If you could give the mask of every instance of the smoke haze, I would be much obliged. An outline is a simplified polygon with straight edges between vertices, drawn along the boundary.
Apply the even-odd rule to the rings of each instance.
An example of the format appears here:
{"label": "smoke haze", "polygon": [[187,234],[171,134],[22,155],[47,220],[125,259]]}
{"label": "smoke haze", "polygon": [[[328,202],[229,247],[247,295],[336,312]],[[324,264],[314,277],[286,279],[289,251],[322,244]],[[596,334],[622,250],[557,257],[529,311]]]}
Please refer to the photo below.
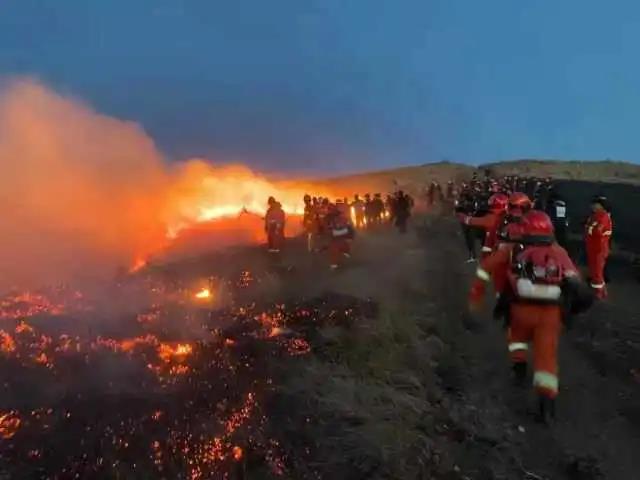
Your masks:
{"label": "smoke haze", "polygon": [[2,206],[0,218],[0,291],[13,287],[36,286],[74,280],[92,281],[113,275],[118,267],[129,267],[135,258],[148,255],[167,245],[167,235],[172,238],[196,224],[235,214],[245,206],[255,218],[219,229],[226,245],[230,243],[230,236],[243,242],[256,241],[262,224],[258,217],[268,195],[276,196],[293,212],[304,190],[288,186],[286,192],[246,168],[237,166],[215,168],[201,160],[193,160],[169,167],[149,136],[136,124],[101,115],[80,101],[62,96],[31,79],[13,79],[0,85],[0,201]]}

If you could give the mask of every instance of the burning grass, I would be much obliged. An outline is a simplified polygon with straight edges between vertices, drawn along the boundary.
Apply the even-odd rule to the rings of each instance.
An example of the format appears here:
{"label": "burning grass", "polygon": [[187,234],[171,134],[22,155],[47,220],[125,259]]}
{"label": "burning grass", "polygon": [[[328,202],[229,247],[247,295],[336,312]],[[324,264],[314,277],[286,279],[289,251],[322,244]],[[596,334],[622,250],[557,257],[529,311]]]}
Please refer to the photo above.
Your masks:
{"label": "burning grass", "polygon": [[[13,478],[175,478],[180,479],[247,478],[248,472],[260,472],[267,476],[286,476],[290,464],[272,431],[270,410],[266,407],[275,392],[273,365],[312,352],[309,336],[320,326],[350,323],[364,312],[362,302],[352,298],[324,297],[296,304],[236,305],[215,310],[202,309],[196,297],[201,291],[187,294],[150,281],[152,307],[133,315],[126,324],[129,336],[52,333],[75,306],[62,302],[50,311],[39,306],[50,304],[37,295],[7,297],[3,302],[0,338],[0,438],[0,474]],[[166,328],[168,315],[174,325],[184,318],[198,318],[205,335],[190,340]],[[232,284],[245,289],[253,280],[253,275],[245,271]],[[22,304],[19,316],[15,306],[26,299],[35,301],[35,308]],[[83,313],[71,320],[82,322]],[[184,301],[190,297],[196,305]]]}

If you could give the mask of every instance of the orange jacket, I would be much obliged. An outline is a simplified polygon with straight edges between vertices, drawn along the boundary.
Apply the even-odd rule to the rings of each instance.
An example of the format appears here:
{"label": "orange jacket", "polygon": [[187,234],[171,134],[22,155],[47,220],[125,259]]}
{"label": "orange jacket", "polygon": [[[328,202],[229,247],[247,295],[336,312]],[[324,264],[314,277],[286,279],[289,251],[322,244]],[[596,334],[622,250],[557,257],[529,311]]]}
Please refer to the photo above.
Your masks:
{"label": "orange jacket", "polygon": [[276,203],[269,208],[266,213],[265,220],[265,229],[268,230],[271,228],[283,229],[285,222],[285,214],[280,204]]}
{"label": "orange jacket", "polygon": [[482,253],[489,254],[494,250],[497,244],[498,236],[498,230],[503,222],[504,214],[503,212],[490,212],[481,217],[464,216],[462,220],[467,225],[484,229],[485,231],[485,236],[482,249]]}
{"label": "orange jacket", "polygon": [[600,210],[591,214],[587,221],[585,228],[585,241],[588,250],[595,251],[602,251],[608,254],[610,240],[612,233],[613,226],[610,214],[604,210]]}

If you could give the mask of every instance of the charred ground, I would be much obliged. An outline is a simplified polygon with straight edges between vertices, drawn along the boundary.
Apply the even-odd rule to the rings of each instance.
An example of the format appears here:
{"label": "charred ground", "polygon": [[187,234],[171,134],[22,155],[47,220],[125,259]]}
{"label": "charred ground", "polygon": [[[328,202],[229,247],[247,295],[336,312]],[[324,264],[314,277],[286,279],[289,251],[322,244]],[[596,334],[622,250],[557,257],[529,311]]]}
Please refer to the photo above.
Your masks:
{"label": "charred ground", "polygon": [[[485,315],[472,321],[466,315],[465,292],[473,267],[464,265],[458,226],[449,215],[432,214],[414,221],[412,233],[404,237],[389,229],[359,235],[352,260],[344,270],[330,274],[323,256],[308,255],[300,242],[293,240],[281,257],[270,257],[258,248],[245,248],[168,265],[152,266],[135,277],[126,277],[108,293],[112,304],[96,307],[93,299],[61,292],[42,297],[4,299],[0,372],[2,382],[0,470],[5,478],[124,478],[459,479],[633,479],[638,468],[640,413],[637,406],[640,376],[637,285],[626,262],[615,263],[611,302],[590,312],[562,339],[560,419],[551,429],[534,423],[529,389],[517,390],[510,383],[502,330]],[[204,278],[220,299],[217,305],[194,304],[192,296]]]}

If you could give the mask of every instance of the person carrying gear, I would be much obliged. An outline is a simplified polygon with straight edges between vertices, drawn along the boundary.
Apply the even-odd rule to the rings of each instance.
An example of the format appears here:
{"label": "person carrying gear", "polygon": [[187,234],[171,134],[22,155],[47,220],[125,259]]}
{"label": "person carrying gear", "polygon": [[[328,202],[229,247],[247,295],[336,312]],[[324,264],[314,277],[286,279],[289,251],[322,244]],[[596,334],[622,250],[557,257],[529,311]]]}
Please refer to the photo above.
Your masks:
{"label": "person carrying gear", "polygon": [[329,236],[329,247],[330,267],[333,271],[338,268],[340,263],[341,258],[350,257],[351,250],[350,241],[353,239],[354,233],[353,227],[348,219],[336,205],[329,205],[328,212],[326,218],[326,230]]}
{"label": "person carrying gear", "polygon": [[[454,205],[454,210],[457,215],[468,215],[473,216],[475,209],[475,201],[472,190],[465,186],[458,199],[455,200]],[[461,221],[461,226],[463,235],[469,256],[467,263],[475,262],[477,258],[475,244],[476,236],[473,228]]]}
{"label": "person carrying gear", "polygon": [[569,220],[566,203],[553,188],[550,193],[550,194],[546,212],[551,219],[554,226],[556,241],[565,249],[570,252],[569,247],[569,240],[568,236],[569,232]]}
{"label": "person carrying gear", "polygon": [[498,231],[503,221],[506,211],[508,203],[508,196],[498,193],[493,195],[489,198],[488,205],[489,211],[486,215],[479,217],[474,217],[463,214],[459,215],[461,222],[468,226],[480,228],[484,230],[484,239],[482,249],[482,256],[489,256],[497,245],[498,235]]}
{"label": "person carrying gear", "polygon": [[374,219],[374,207],[369,193],[367,193],[364,198],[365,198],[364,206],[366,227],[370,227],[373,223]]}
{"label": "person carrying gear", "polygon": [[585,227],[585,241],[587,260],[590,278],[591,287],[595,290],[596,295],[599,299],[603,299],[607,297],[607,292],[605,278],[605,267],[610,251],[610,243],[613,227],[611,217],[607,209],[607,201],[605,197],[601,196],[595,196],[592,201],[592,212],[587,221]]}
{"label": "person carrying gear", "polygon": [[363,228],[365,225],[365,204],[360,198],[358,194],[356,194],[353,201],[352,206],[354,214],[354,221],[356,228]]}
{"label": "person carrying gear", "polygon": [[335,203],[335,206],[339,209],[341,213],[346,219],[350,221],[350,217],[349,206],[343,199],[337,199]]}
{"label": "person carrying gear", "polygon": [[453,201],[455,195],[454,194],[455,189],[453,180],[449,180],[447,183],[446,194],[446,199],[449,201]]}
{"label": "person carrying gear", "polygon": [[372,206],[373,222],[378,225],[381,224],[384,217],[384,203],[381,197],[381,193],[376,193],[372,202]]}
{"label": "person carrying gear", "polygon": [[304,200],[304,205],[303,225],[307,238],[307,248],[309,252],[314,251],[314,240],[318,233],[318,224],[317,201],[314,203],[309,195],[305,195]]}
{"label": "person carrying gear", "polygon": [[428,189],[427,196],[427,205],[430,207],[434,204],[435,200],[436,192],[436,182],[432,181]]}
{"label": "person carrying gear", "polygon": [[533,359],[534,369],[533,384],[538,394],[539,415],[545,421],[550,421],[555,415],[555,399],[558,393],[558,378],[557,349],[563,321],[569,324],[570,314],[582,312],[592,304],[592,295],[580,279],[578,270],[564,249],[554,242],[553,226],[549,217],[543,212],[532,210],[523,217],[522,228],[522,243],[513,243],[507,248],[499,249],[483,260],[477,271],[469,296],[469,306],[472,311],[478,309],[483,300],[486,283],[499,271],[506,272],[508,280],[508,310],[509,326],[507,334],[508,348],[516,381],[520,383],[526,378],[529,344],[533,343]]}
{"label": "person carrying gear", "polygon": [[498,233],[498,242],[507,243],[519,239],[521,232],[521,225],[520,225],[522,218],[532,207],[532,202],[527,195],[521,192],[513,192],[509,197],[507,214],[504,217],[503,222]]}
{"label": "person carrying gear", "polygon": [[[523,216],[530,211],[532,206],[532,202],[527,195],[521,192],[514,192],[509,197],[508,209],[498,232],[496,249],[508,248],[511,244],[522,241],[523,231]],[[492,278],[496,297],[496,305],[494,309],[494,317],[499,318],[505,314],[505,307],[504,303],[505,299],[503,294],[505,290],[507,282],[506,272],[495,272]]]}
{"label": "person carrying gear", "polygon": [[405,234],[407,230],[407,223],[409,218],[411,214],[411,206],[409,197],[401,190],[398,192],[394,201],[395,209],[395,225],[398,229],[401,234]]}
{"label": "person carrying gear", "polygon": [[276,201],[274,197],[268,197],[268,209],[265,218],[265,230],[267,235],[268,245],[268,251],[271,253],[279,253],[284,240],[285,214],[280,203]]}
{"label": "person carrying gear", "polygon": [[388,223],[395,223],[397,210],[396,202],[397,196],[393,196],[389,194],[387,194],[384,204],[385,211],[388,215]]}

